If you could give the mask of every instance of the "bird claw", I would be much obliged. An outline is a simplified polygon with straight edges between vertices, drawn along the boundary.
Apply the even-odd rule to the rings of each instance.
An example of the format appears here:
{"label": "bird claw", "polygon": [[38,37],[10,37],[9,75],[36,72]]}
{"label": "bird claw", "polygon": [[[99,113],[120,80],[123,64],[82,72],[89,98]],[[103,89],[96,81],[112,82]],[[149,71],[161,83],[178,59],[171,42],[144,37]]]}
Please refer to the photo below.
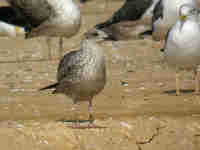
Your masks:
{"label": "bird claw", "polygon": [[90,128],[107,128],[102,126],[101,126],[91,123],[89,123],[87,127]]}

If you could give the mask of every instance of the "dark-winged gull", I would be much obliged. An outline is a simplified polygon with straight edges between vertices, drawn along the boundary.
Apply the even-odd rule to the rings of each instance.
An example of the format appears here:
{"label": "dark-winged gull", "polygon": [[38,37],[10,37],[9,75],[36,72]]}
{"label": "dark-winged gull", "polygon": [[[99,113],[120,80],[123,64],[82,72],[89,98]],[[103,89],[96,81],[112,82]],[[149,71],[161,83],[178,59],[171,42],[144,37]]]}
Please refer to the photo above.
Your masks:
{"label": "dark-winged gull", "polygon": [[95,28],[100,29],[102,30],[108,34],[111,40],[122,40],[136,36],[152,29],[151,24],[151,19],[153,14],[153,10],[158,0],[125,0],[125,1],[121,8],[114,13],[109,19],[102,23],[97,24]]}
{"label": "dark-winged gull", "polygon": [[0,36],[4,36],[15,37],[19,35],[24,35],[25,33],[24,27],[22,27],[26,25],[26,23],[25,19],[20,17],[19,15],[18,17],[16,10],[13,8],[9,6],[1,6],[0,9]]}
{"label": "dark-winged gull", "polygon": [[[55,37],[60,37],[59,45],[60,49],[60,57],[62,56],[63,46],[63,37],[69,38],[70,37],[74,35],[79,31],[81,22],[81,17],[79,9],[75,3],[71,0],[6,0],[10,6],[10,7],[14,9],[16,13],[16,20],[19,19],[23,20],[23,24],[26,32],[26,38],[31,38],[40,36]],[[50,50],[50,48],[49,44],[51,38],[47,38],[47,43]],[[49,57],[52,58],[50,51],[49,52]]]}
{"label": "dark-winged gull", "polygon": [[168,30],[171,26],[175,24],[178,19],[179,13],[179,8],[184,4],[189,4],[195,6],[197,6],[197,4],[196,0],[159,0],[159,1],[156,5],[153,11],[152,23],[153,37],[154,40],[160,40],[164,39],[165,36]]}
{"label": "dark-winged gull", "polygon": [[176,71],[176,95],[180,95],[179,76],[180,70],[183,69],[188,70],[192,70],[194,71],[195,79],[195,92],[199,94],[199,81],[197,75],[197,68],[200,63],[200,35],[199,14],[199,10],[195,7],[189,4],[185,4],[180,7],[179,14],[179,19],[174,26],[170,29],[168,33],[165,41],[164,52],[164,57],[167,63],[171,66],[175,67]]}
{"label": "dark-winged gull", "polygon": [[80,0],[81,3],[85,3],[86,2],[90,0]]}
{"label": "dark-winged gull", "polygon": [[76,113],[77,109],[77,103],[84,101],[89,101],[89,114],[90,112],[89,119],[90,123],[89,123],[88,127],[98,127],[93,124],[94,119],[92,107],[92,103],[93,97],[102,91],[106,82],[106,71],[104,61],[104,52],[101,46],[98,44],[103,41],[107,36],[104,32],[96,30],[91,30],[85,34],[85,38],[82,42],[80,50],[70,52],[66,54],[60,62],[58,67],[57,78],[57,83],[54,84],[41,89],[42,90],[54,88],[52,89],[56,89],[52,93],[62,93],[69,97],[73,99],[73,109],[76,115],[75,117],[77,121],[73,125],[74,128],[78,128],[81,126],[78,122],[77,114]]}

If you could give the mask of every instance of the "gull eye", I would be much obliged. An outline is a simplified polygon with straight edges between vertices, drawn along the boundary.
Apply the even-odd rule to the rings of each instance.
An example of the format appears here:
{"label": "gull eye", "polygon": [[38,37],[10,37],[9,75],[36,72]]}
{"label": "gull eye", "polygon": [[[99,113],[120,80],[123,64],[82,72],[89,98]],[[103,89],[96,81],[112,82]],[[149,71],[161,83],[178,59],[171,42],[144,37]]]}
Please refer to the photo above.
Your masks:
{"label": "gull eye", "polygon": [[190,12],[190,14],[195,14],[196,12],[195,8],[194,10],[193,8]]}

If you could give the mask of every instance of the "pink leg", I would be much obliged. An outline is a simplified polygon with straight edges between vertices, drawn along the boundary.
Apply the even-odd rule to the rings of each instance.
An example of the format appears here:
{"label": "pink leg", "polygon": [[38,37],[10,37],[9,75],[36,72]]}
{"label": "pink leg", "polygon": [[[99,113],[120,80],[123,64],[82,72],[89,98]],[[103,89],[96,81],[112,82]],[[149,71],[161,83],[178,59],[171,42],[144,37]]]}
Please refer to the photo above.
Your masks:
{"label": "pink leg", "polygon": [[76,99],[75,101],[74,99],[72,110],[73,110],[75,122],[73,122],[72,127],[73,128],[80,128],[80,123],[78,117],[78,108],[77,110],[78,106]]}
{"label": "pink leg", "polygon": [[195,85],[195,93],[198,94],[199,94],[199,85],[198,72],[197,68],[194,69]]}
{"label": "pink leg", "polygon": [[72,128],[76,129],[77,128],[81,128],[80,124],[77,120],[77,122],[75,122],[72,124]]}
{"label": "pink leg", "polygon": [[89,111],[89,123],[87,128],[104,128],[106,127],[99,126],[95,124],[94,123],[95,118],[94,117],[94,112],[92,108],[92,98],[89,102],[89,109],[88,107]]}

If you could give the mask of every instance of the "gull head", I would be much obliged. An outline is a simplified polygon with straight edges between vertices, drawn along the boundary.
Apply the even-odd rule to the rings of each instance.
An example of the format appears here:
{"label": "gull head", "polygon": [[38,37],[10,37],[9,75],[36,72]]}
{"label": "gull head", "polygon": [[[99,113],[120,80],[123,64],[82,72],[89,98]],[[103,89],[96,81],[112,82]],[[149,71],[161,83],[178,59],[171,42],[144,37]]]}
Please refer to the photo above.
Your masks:
{"label": "gull head", "polygon": [[188,18],[192,16],[198,16],[198,15],[200,11],[196,6],[189,4],[184,4],[180,7],[179,12],[179,19],[183,22]]}
{"label": "gull head", "polygon": [[108,37],[108,36],[104,31],[94,28],[88,31],[84,34],[84,38],[90,40],[91,39],[96,41],[97,42],[101,42],[107,39]]}

